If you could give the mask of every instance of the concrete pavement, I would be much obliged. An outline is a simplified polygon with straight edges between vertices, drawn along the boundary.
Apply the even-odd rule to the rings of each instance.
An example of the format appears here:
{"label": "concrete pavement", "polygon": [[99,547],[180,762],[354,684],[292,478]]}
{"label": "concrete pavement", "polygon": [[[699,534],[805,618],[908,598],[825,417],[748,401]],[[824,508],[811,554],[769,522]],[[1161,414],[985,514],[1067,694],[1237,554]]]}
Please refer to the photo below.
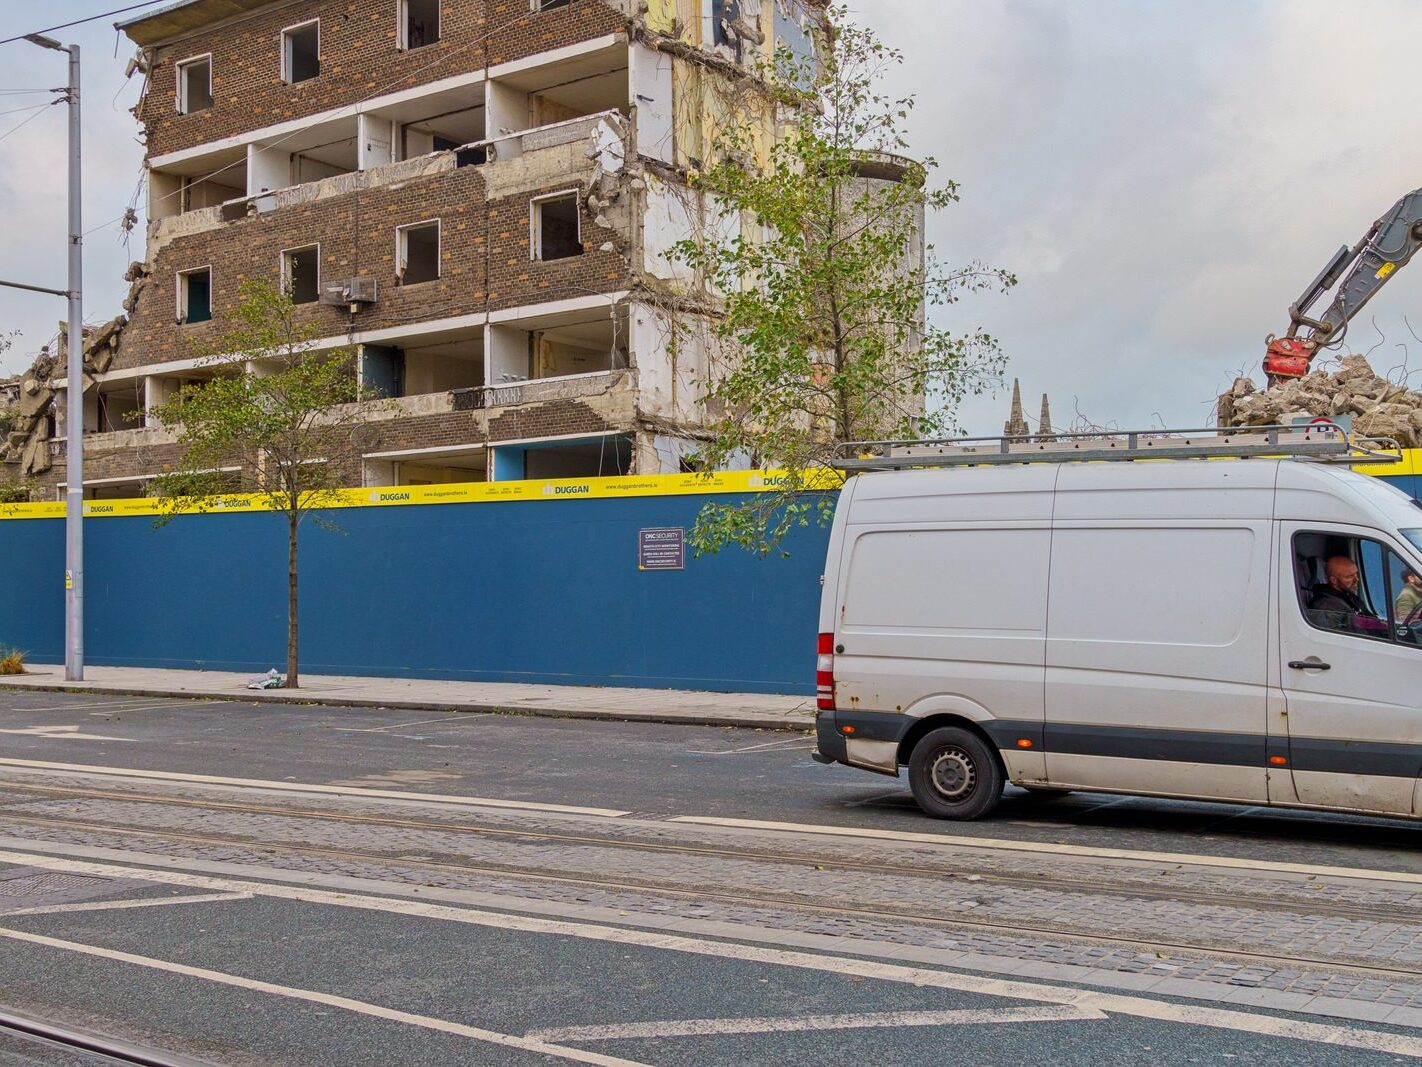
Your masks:
{"label": "concrete pavement", "polygon": [[813,697],[681,691],[650,689],[311,675],[303,675],[299,690],[248,690],[249,673],[148,668],[86,666],[84,682],[66,682],[61,665],[29,665],[27,674],[0,678],[0,690],[45,690],[176,698],[192,697],[260,702],[467,712],[499,712],[559,717],[790,730],[812,730],[815,712]]}

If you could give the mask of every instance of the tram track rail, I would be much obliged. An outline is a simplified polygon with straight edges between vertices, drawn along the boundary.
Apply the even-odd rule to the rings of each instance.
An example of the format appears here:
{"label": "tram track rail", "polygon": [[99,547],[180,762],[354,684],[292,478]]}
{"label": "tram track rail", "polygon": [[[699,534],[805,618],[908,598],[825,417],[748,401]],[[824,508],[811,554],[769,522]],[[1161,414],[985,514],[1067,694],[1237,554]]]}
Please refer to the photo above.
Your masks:
{"label": "tram track rail", "polygon": [[[627,892],[760,908],[775,906],[807,914],[860,918],[876,922],[904,922],[1011,937],[1046,938],[1099,945],[1172,958],[1201,958],[1355,975],[1387,981],[1422,984],[1422,976],[1415,967],[1386,965],[1339,957],[1252,951],[1206,938],[1190,941],[1111,935],[1063,924],[997,920],[985,917],[880,904],[865,906],[841,900],[828,904],[807,900],[804,896],[756,887],[742,890],[665,883],[658,880],[551,872],[526,866],[483,862],[453,862],[384,851],[299,845],[220,834],[196,834],[60,817],[20,815],[0,810],[0,822],[143,838],[188,845],[250,849],[270,855],[279,854],[453,874],[517,879],[577,888]],[[782,862],[784,857],[736,850],[660,845],[656,851]],[[1239,899],[1221,894],[1194,894],[1205,904],[1221,907],[1238,907]],[[1352,909],[1366,919],[1396,921],[1396,916],[1380,911]],[[597,836],[541,835],[588,844],[603,844]],[[889,865],[856,864],[854,870],[873,869],[898,875],[903,869]],[[1164,891],[1157,895],[1164,900],[1191,902],[1188,897]],[[423,829],[443,829],[442,824],[413,821]],[[1036,888],[1045,885],[1044,879],[1022,879]],[[1312,908],[1334,914],[1329,905],[1319,904]],[[1109,891],[1097,884],[1090,886],[1097,895]],[[513,836],[527,836],[523,831],[499,830]],[[835,864],[822,858],[814,864],[823,867]],[[142,866],[135,866],[133,876],[141,878]],[[1074,883],[1078,891],[1088,883]]]}
{"label": "tram track rail", "polygon": [[0,1007],[0,1037],[7,1036],[28,1044],[63,1052],[87,1054],[88,1061],[97,1064],[134,1065],[141,1067],[209,1067],[207,1062],[163,1051],[140,1046],[108,1036],[71,1028],[31,1017],[8,1008]]}

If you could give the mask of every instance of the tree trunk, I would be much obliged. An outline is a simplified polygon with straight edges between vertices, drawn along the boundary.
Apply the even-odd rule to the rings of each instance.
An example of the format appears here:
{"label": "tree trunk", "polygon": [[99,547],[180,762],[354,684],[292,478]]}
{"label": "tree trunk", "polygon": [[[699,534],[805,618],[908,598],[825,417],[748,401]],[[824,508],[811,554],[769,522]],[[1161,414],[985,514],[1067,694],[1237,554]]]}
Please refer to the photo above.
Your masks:
{"label": "tree trunk", "polygon": [[289,516],[288,586],[288,626],[287,649],[287,673],[286,688],[299,688],[298,663],[298,531],[299,521],[297,516]]}

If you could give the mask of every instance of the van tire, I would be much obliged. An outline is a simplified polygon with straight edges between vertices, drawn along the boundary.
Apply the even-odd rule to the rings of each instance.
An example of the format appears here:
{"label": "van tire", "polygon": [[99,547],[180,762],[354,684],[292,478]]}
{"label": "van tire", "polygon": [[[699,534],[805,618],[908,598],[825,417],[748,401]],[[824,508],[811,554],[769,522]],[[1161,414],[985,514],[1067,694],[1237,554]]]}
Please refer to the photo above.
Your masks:
{"label": "van tire", "polygon": [[1005,776],[997,754],[980,736],[966,729],[951,726],[935,729],[924,735],[913,748],[909,761],[909,780],[915,800],[925,813],[936,818],[963,820],[976,819],[990,812],[1001,798]]}

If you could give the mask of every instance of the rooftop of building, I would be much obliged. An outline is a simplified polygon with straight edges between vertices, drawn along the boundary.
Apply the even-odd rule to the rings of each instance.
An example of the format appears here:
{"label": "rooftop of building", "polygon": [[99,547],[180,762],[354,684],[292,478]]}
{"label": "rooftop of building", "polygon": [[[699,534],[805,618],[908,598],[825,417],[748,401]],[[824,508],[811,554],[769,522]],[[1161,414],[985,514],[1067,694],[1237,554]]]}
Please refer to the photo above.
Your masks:
{"label": "rooftop of building", "polygon": [[159,8],[115,24],[116,28],[122,31],[139,47],[148,47],[220,20],[244,14],[270,4],[275,0],[176,0]]}

